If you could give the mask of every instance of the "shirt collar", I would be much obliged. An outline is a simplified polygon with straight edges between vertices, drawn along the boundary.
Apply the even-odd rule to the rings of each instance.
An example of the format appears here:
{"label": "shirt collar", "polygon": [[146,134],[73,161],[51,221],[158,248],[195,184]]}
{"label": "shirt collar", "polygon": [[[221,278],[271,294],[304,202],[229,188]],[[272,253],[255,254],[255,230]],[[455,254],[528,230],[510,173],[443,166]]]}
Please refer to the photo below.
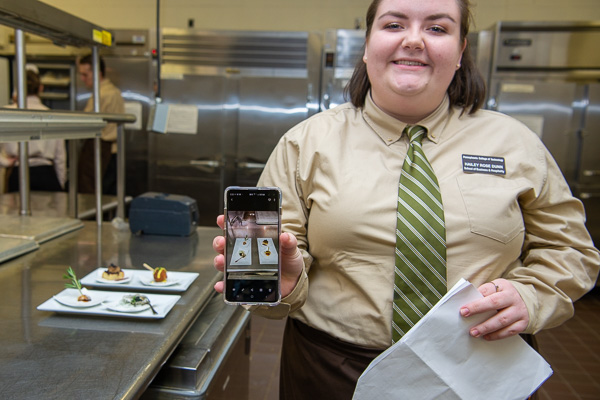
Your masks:
{"label": "shirt collar", "polygon": [[[365,120],[385,143],[389,146],[401,139],[403,131],[407,124],[387,114],[374,103],[369,92],[366,97],[363,115]],[[440,139],[443,131],[443,127],[446,125],[449,114],[449,99],[446,94],[441,104],[428,116],[417,123],[427,128],[428,139],[436,144]]]}
{"label": "shirt collar", "polygon": [[106,78],[105,78],[100,81],[100,87],[106,87],[111,85],[111,82]]}

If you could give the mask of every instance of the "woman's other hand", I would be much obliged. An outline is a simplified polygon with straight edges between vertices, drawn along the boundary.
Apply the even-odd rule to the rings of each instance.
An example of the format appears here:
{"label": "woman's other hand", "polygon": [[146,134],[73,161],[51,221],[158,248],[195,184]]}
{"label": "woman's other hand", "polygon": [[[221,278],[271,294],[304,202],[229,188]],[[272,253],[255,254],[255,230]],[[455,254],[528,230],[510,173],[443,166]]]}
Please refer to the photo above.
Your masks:
{"label": "woman's other hand", "polygon": [[[291,293],[295,287],[300,277],[303,267],[303,259],[302,254],[298,248],[297,244],[297,240],[295,236],[287,232],[281,234],[279,238],[281,259],[281,294],[283,298]],[[213,248],[218,254],[214,259],[214,265],[216,269],[223,272],[225,263],[224,251],[225,245],[225,238],[222,236],[216,236],[213,241]],[[217,292],[222,293],[224,288],[224,281],[216,282],[214,287]],[[224,230],[224,215],[217,216],[217,225]]]}
{"label": "woman's other hand", "polygon": [[460,309],[461,316],[465,317],[493,310],[497,311],[497,313],[485,321],[471,328],[469,332],[472,337],[482,337],[486,340],[496,340],[516,335],[523,332],[527,328],[529,321],[529,315],[525,304],[517,290],[510,281],[503,279],[496,279],[480,286],[478,290],[484,297],[481,299],[467,304]]}

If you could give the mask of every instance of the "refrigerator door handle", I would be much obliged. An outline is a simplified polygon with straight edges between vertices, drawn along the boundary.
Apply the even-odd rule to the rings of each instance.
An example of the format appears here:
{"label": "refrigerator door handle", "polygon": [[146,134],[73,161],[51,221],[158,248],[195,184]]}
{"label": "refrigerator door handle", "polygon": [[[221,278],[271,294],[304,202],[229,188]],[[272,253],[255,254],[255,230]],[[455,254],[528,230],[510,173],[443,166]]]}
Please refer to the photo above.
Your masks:
{"label": "refrigerator door handle", "polygon": [[580,192],[578,196],[580,199],[585,200],[594,198],[598,198],[600,197],[600,193],[594,193],[584,192]]}
{"label": "refrigerator door handle", "polygon": [[596,176],[600,175],[600,170],[583,170],[582,175],[588,177]]}
{"label": "refrigerator door handle", "polygon": [[214,172],[219,168],[221,167],[221,162],[216,160],[190,160],[190,165],[194,166],[195,167],[206,172]]}
{"label": "refrigerator door handle", "polygon": [[265,165],[264,163],[246,162],[240,162],[237,164],[239,168],[248,169],[264,169]]}

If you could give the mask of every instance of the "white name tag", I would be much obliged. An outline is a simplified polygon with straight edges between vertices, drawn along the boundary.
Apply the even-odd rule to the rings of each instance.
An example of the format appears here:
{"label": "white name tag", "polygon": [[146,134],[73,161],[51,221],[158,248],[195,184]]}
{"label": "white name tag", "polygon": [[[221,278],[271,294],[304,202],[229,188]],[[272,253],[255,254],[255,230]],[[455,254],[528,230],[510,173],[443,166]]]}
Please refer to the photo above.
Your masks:
{"label": "white name tag", "polygon": [[506,175],[505,160],[503,157],[499,157],[475,155],[470,155],[462,154],[462,163],[463,171],[469,173],[479,173],[499,175]]}

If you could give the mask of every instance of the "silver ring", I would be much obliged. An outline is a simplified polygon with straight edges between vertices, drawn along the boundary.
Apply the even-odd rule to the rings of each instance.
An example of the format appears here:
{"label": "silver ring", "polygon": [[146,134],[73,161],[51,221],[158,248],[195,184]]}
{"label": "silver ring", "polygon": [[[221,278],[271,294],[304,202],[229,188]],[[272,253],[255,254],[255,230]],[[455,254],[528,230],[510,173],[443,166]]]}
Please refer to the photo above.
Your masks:
{"label": "silver ring", "polygon": [[496,293],[497,292],[499,291],[499,286],[494,283],[496,282],[490,281],[490,283],[492,283],[494,285]]}

